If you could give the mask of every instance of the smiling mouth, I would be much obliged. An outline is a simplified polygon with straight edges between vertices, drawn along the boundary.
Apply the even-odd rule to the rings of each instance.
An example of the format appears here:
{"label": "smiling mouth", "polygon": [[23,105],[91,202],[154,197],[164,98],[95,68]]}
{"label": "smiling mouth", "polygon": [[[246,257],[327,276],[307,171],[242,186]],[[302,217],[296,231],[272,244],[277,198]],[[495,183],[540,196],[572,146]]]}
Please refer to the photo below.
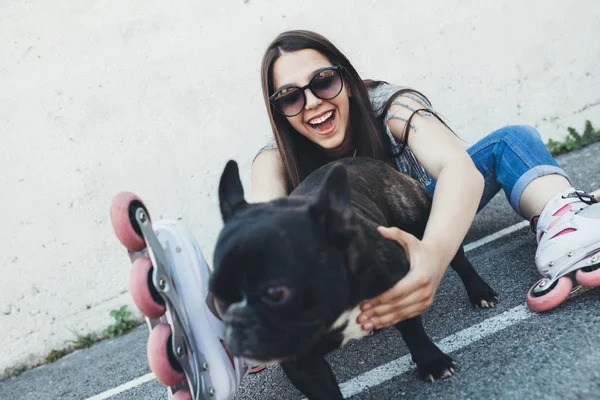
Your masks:
{"label": "smiling mouth", "polygon": [[334,124],[335,120],[335,112],[332,110],[317,118],[308,121],[309,125],[318,132],[326,132],[332,128]]}

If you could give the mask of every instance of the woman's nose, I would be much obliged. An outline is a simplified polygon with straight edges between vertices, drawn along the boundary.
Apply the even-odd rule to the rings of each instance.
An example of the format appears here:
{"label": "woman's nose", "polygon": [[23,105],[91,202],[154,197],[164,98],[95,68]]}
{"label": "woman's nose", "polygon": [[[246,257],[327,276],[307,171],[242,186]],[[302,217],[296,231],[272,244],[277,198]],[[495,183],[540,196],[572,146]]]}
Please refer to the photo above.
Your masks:
{"label": "woman's nose", "polygon": [[305,108],[308,110],[317,108],[322,102],[322,100],[315,96],[312,91],[308,88],[306,89],[305,90],[306,100],[306,104]]}

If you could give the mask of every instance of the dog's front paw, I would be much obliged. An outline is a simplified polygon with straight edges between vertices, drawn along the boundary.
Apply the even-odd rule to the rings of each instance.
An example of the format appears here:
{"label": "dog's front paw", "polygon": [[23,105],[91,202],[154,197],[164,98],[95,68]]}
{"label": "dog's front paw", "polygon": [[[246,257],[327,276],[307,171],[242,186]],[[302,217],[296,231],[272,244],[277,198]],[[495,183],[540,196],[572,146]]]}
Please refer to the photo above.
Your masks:
{"label": "dog's front paw", "polygon": [[498,294],[484,281],[479,282],[468,290],[468,293],[471,304],[476,308],[493,308],[497,305],[498,301]]}
{"label": "dog's front paw", "polygon": [[442,353],[440,357],[423,364],[418,364],[419,374],[422,379],[428,381],[432,383],[437,379],[443,379],[453,377],[457,363],[452,360],[452,358]]}

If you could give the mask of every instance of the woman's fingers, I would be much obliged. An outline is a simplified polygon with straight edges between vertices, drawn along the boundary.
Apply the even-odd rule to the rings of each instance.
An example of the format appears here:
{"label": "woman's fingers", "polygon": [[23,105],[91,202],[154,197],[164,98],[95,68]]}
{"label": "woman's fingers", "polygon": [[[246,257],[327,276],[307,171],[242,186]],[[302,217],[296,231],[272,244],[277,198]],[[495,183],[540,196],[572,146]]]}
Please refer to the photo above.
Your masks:
{"label": "woman's fingers", "polygon": [[410,293],[408,296],[383,303],[364,312],[357,318],[357,322],[362,325],[364,330],[369,330],[373,327],[380,328],[381,320],[387,323],[391,320],[394,323],[400,322],[399,315],[404,319],[408,316],[414,316],[414,310],[419,310],[423,312],[427,310],[431,304],[431,298],[427,289],[423,289]]}
{"label": "woman's fingers", "polygon": [[386,328],[394,325],[404,320],[412,318],[422,314],[424,310],[421,303],[417,303],[412,306],[404,308],[398,311],[389,313],[380,317],[376,317],[369,322],[372,324],[373,328],[380,329]]}

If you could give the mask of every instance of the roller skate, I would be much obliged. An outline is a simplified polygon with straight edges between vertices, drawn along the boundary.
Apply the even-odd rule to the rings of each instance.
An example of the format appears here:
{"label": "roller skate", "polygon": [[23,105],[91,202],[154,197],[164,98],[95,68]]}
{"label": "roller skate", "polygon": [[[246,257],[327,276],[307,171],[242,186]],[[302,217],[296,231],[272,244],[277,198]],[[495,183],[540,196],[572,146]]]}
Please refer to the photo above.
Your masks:
{"label": "roller skate", "polygon": [[147,346],[148,364],[158,381],[168,387],[168,397],[175,400],[192,399],[224,400],[232,398],[243,377],[248,373],[250,367],[243,359],[231,357],[221,340],[223,324],[209,309],[206,303],[208,291],[209,269],[191,232],[182,224],[176,221],[162,220],[153,223],[146,207],[136,195],[124,191],[113,199],[110,212],[113,229],[118,239],[128,251],[132,265],[130,272],[129,289],[135,305],[144,316],[150,331]]}
{"label": "roller skate", "polygon": [[[591,288],[600,286],[600,205],[594,196],[572,189],[554,197],[548,202],[537,220],[536,235],[538,246],[535,257],[536,265],[543,277],[529,291],[527,297],[527,304],[532,311],[539,312],[547,311],[556,307],[567,299],[571,294],[583,289]],[[532,219],[532,228],[536,220]]]}

